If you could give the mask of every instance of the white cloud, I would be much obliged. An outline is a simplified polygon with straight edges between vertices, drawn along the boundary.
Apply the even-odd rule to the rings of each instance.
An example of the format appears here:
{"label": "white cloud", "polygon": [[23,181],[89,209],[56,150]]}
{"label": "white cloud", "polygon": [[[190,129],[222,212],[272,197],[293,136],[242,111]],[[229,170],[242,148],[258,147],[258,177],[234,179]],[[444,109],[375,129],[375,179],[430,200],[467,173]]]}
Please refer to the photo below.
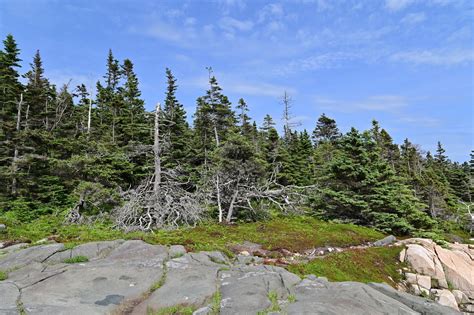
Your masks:
{"label": "white cloud", "polygon": [[281,4],[273,3],[272,4],[268,4],[263,7],[258,13],[258,23],[262,23],[268,20],[272,20],[276,18],[280,18],[284,16],[284,12],[283,8]]}
{"label": "white cloud", "polygon": [[386,0],[385,3],[385,5],[387,9],[394,12],[402,10],[409,6],[415,2],[415,0]]}
{"label": "white cloud", "polygon": [[417,64],[438,65],[442,65],[447,66],[461,64],[472,63],[474,60],[474,50],[463,50],[441,51],[419,50],[403,52],[396,53],[390,56],[390,60],[397,61]]}
{"label": "white cloud", "polygon": [[[292,88],[293,87],[261,82],[250,82],[241,78],[227,76],[223,74],[215,73],[215,75],[224,93],[230,92],[242,96],[264,96],[278,98],[282,96],[285,91],[293,95],[297,93],[296,89]],[[203,75],[181,81],[181,85],[197,87],[204,90],[208,89],[208,76]]]}
{"label": "white cloud", "polygon": [[253,24],[251,21],[247,20],[240,20],[227,16],[222,18],[221,18],[219,22],[219,26],[224,30],[228,32],[234,33],[236,31],[249,31],[253,28]]}
{"label": "white cloud", "polygon": [[364,111],[397,112],[408,105],[408,101],[405,97],[398,95],[374,95],[361,100],[339,100],[317,97],[316,99],[316,103],[319,108],[329,110],[349,113],[351,112]]}
{"label": "white cloud", "polygon": [[337,52],[332,53],[326,53],[312,56],[291,61],[286,65],[276,69],[276,74],[283,75],[294,73],[302,71],[309,71],[321,69],[328,69],[336,67],[342,62],[345,61],[358,58],[359,57],[356,53]]}
{"label": "white cloud", "polygon": [[[155,38],[173,42],[181,42],[185,41],[185,34],[178,28],[172,25],[157,21],[145,29],[144,33],[147,35]],[[131,30],[133,32],[142,32],[133,27]]]}
{"label": "white cloud", "polygon": [[409,13],[400,21],[405,24],[410,24],[412,25],[420,23],[426,20],[426,16],[424,12],[421,12],[417,13]]}
{"label": "white cloud", "polygon": [[423,116],[406,116],[398,119],[399,122],[411,124],[418,126],[430,127],[434,127],[439,125],[440,124],[440,120],[439,119]]}

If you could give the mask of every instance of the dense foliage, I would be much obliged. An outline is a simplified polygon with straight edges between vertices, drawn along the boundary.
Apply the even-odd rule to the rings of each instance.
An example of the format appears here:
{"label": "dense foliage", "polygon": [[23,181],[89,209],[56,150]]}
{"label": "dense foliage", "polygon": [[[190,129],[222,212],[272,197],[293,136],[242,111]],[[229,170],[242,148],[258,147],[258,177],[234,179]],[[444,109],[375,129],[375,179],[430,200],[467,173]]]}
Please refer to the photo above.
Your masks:
{"label": "dense foliage", "polygon": [[[298,131],[286,120],[284,134],[280,136],[272,119],[268,114],[260,127],[250,118],[248,104],[241,98],[234,108],[215,78],[210,74],[209,88],[196,102],[196,109],[191,126],[183,106],[176,97],[177,81],[169,68],[165,72],[168,84],[159,118],[160,151],[152,149],[155,131],[154,112],[146,112],[132,61],[119,62],[109,50],[103,80],[97,82],[95,96],[85,85],[56,87],[45,77],[40,52],[36,53],[28,71],[20,75],[20,51],[13,37],[9,34],[0,53],[0,216],[14,222],[29,222],[45,215],[63,215],[73,208],[79,209],[84,216],[106,216],[125,202],[124,191],[135,188],[151,178],[156,166],[155,154],[160,154],[162,174],[172,174],[186,192],[200,194],[207,219],[254,221],[265,218],[275,212],[286,212],[285,204],[291,196],[305,196],[298,199],[298,209],[309,215],[374,227],[386,232],[405,234],[421,233],[444,228],[438,223],[447,220],[469,229],[473,164],[450,162],[440,142],[436,154],[426,153],[407,139],[400,145],[394,144],[389,134],[374,120],[372,130],[360,131],[353,128],[345,135],[340,132],[335,121],[324,114],[316,121],[314,131]],[[289,117],[290,100],[285,92],[285,117]]]}

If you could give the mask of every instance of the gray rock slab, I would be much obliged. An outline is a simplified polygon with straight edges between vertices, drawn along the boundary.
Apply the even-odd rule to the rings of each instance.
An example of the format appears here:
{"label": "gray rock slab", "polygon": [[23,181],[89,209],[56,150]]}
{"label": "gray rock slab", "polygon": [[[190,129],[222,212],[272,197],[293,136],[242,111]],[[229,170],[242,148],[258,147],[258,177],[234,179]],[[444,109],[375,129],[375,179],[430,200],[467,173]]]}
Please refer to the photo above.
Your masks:
{"label": "gray rock slab", "polygon": [[169,249],[169,255],[171,259],[179,257],[184,255],[185,253],[186,255],[186,250],[184,246],[180,245],[171,245]]}
{"label": "gray rock slab", "polygon": [[222,298],[220,314],[254,314],[270,307],[269,292],[275,292],[280,300],[287,299],[293,290],[293,286],[300,281],[299,277],[279,267],[260,265],[262,266],[237,266],[228,271],[222,271],[220,274],[221,285],[220,289]]}
{"label": "gray rock slab", "polygon": [[407,306],[397,301],[364,284],[355,282],[325,282],[306,279],[295,287],[296,295],[296,302],[290,303],[287,307],[287,314],[346,314],[359,315],[371,314],[375,315],[380,314],[419,314]]}
{"label": "gray rock slab", "polygon": [[20,294],[19,289],[12,283],[8,281],[0,281],[0,314],[10,315],[18,314],[17,307],[17,300]]}
{"label": "gray rock slab", "polygon": [[167,269],[166,280],[161,287],[156,290],[144,301],[135,308],[133,314],[145,314],[148,309],[158,310],[164,308],[176,305],[192,305],[198,308],[209,303],[212,297],[216,292],[218,288],[217,278],[219,270],[224,266],[216,262],[226,258],[222,255],[214,255],[218,252],[201,252],[199,253],[188,253],[181,257],[170,260],[166,263]]}
{"label": "gray rock slab", "polygon": [[3,248],[0,245],[0,256],[3,255],[10,253],[15,251],[29,246],[29,244],[27,243],[19,243],[17,244],[16,244]]}
{"label": "gray rock slab", "polygon": [[113,265],[108,264],[102,265],[93,262],[72,265],[64,271],[26,288],[22,290],[22,303],[29,314],[105,314],[110,312],[125,300],[137,298],[161,278],[163,271],[160,266],[148,267],[119,264]]}
{"label": "gray rock slab", "polygon": [[139,240],[129,240],[121,244],[112,250],[108,256],[100,260],[102,264],[120,264],[137,266],[148,267],[162,267],[163,262],[168,258],[168,249],[166,246],[158,245],[152,245]]}
{"label": "gray rock slab", "polygon": [[97,259],[105,257],[112,252],[112,250],[125,242],[124,240],[118,240],[116,241],[111,241],[93,242],[79,245],[71,249],[59,252],[55,254],[48,258],[45,262],[49,264],[62,262],[67,259],[78,256],[84,256],[91,260]]}
{"label": "gray rock slab", "polygon": [[391,287],[386,284],[378,283],[369,283],[368,285],[372,288],[406,305],[412,309],[422,314],[438,315],[445,314],[449,315],[452,314],[461,314],[452,308],[438,304],[431,300],[411,295],[407,293],[398,291]]}
{"label": "gray rock slab", "polygon": [[57,252],[61,251],[65,248],[63,244],[51,244],[45,245],[35,246],[23,249],[9,254],[5,257],[0,257],[0,270],[8,270],[22,267],[34,262],[43,262],[49,257]]}

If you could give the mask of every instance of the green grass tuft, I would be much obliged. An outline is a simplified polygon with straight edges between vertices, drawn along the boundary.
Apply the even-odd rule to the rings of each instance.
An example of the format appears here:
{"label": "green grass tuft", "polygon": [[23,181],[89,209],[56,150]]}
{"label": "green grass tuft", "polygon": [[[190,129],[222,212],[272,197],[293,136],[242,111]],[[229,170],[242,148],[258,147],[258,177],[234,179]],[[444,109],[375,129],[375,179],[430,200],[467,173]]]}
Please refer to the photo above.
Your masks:
{"label": "green grass tuft", "polygon": [[219,315],[220,313],[221,302],[222,298],[221,294],[219,290],[217,290],[215,294],[212,297],[210,308],[209,315]]}
{"label": "green grass tuft", "polygon": [[373,248],[348,250],[344,252],[331,254],[323,258],[313,260],[308,263],[291,265],[288,269],[293,272],[301,276],[312,274],[319,276],[327,277],[331,281],[355,281],[367,283],[370,282],[384,282],[393,286],[402,279],[398,270],[404,266],[399,262],[399,254],[403,247],[375,247]]}
{"label": "green grass tuft", "polygon": [[87,262],[89,261],[88,257],[78,255],[80,256],[75,256],[64,260],[63,262],[66,263],[71,264],[78,263]]}
{"label": "green grass tuft", "polygon": [[150,315],[192,315],[196,308],[191,306],[176,305],[174,306],[168,307],[158,310],[159,311],[148,310],[147,314]]}
{"label": "green grass tuft", "polygon": [[8,276],[7,272],[0,270],[0,281],[6,280],[8,277]]}

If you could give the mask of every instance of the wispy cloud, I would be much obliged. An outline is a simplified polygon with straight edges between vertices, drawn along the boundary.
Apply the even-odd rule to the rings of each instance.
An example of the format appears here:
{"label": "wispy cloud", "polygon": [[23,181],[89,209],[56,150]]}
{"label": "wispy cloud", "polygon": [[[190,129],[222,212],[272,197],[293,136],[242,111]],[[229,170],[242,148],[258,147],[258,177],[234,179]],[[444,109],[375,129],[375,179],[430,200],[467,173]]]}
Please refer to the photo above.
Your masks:
{"label": "wispy cloud", "polygon": [[224,16],[226,17],[221,18],[219,22],[219,25],[224,31],[233,33],[236,31],[250,31],[253,27],[254,23],[248,20],[240,20],[233,18],[229,16]]}
{"label": "wispy cloud", "polygon": [[399,122],[405,123],[417,126],[430,127],[435,127],[440,125],[440,120],[435,118],[423,116],[405,116],[398,119]]}
{"label": "wispy cloud", "polygon": [[453,65],[470,63],[474,61],[474,51],[472,50],[458,49],[460,50],[444,51],[423,50],[419,50],[404,52],[399,52],[391,55],[390,58],[393,61],[405,62],[410,63],[419,64],[436,65],[449,66]]}
{"label": "wispy cloud", "polygon": [[420,23],[426,20],[426,16],[424,12],[420,12],[416,13],[410,13],[406,15],[405,16],[401,21],[404,24],[408,24],[412,25]]}
{"label": "wispy cloud", "polygon": [[[242,78],[227,76],[221,73],[217,73],[216,76],[220,85],[223,89],[224,93],[229,92],[236,94],[243,97],[246,96],[264,96],[278,98],[282,96],[285,90],[292,95],[297,94],[297,90],[290,86],[281,85],[263,82],[250,82]],[[197,87],[203,90],[208,89],[208,76],[199,76],[183,80],[181,85]]]}
{"label": "wispy cloud", "polygon": [[338,52],[328,53],[321,54],[299,59],[292,60],[286,65],[276,68],[275,73],[279,75],[285,75],[298,72],[305,71],[309,71],[321,69],[328,69],[337,67],[341,62],[349,60],[358,58],[360,56],[356,53]]}
{"label": "wispy cloud", "polygon": [[392,112],[396,112],[405,107],[409,104],[408,100],[403,96],[397,95],[375,95],[359,100],[338,100],[334,99],[317,97],[315,100],[318,107],[325,110],[330,110],[338,112],[343,112],[347,113],[359,111],[371,111]]}
{"label": "wispy cloud", "polygon": [[409,6],[415,2],[414,0],[386,0],[385,3],[386,8],[389,10],[394,12],[402,10]]}

